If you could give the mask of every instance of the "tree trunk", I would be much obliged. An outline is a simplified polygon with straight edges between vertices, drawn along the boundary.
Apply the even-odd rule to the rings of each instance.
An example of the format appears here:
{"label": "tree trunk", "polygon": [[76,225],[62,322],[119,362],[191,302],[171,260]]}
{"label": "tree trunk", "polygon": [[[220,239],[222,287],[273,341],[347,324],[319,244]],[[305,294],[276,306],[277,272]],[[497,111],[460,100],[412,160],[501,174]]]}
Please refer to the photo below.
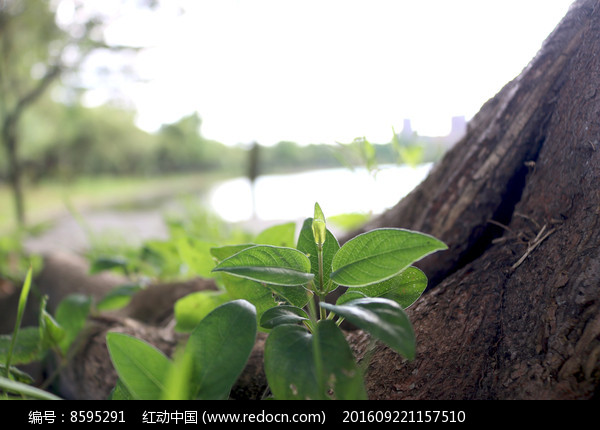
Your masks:
{"label": "tree trunk", "polygon": [[[374,220],[364,230],[380,227],[402,227],[430,233],[449,244],[449,250],[431,255],[420,264],[430,280],[428,291],[408,311],[417,336],[417,358],[410,363],[380,344],[369,365],[366,381],[370,399],[590,399],[598,396],[600,384],[600,196],[597,185],[600,178],[600,5],[599,0],[578,0],[529,65],[482,108],[469,125],[467,135],[455,145],[421,185],[389,211]],[[69,373],[77,375],[71,382],[95,379],[83,365],[89,361],[109,360],[105,346],[98,348],[83,348]],[[359,330],[348,334],[357,356],[362,357],[368,336]],[[252,375],[244,374],[241,380],[261,384],[260,366],[253,360],[249,365]],[[93,398],[92,393],[106,392],[106,385],[78,393],[82,398]],[[157,326],[154,334],[164,334],[164,327]],[[259,344],[255,359],[260,360]]]}
{"label": "tree trunk", "polygon": [[18,156],[17,135],[17,122],[12,116],[8,116],[3,127],[3,138],[6,150],[9,170],[9,179],[14,199],[16,220],[19,227],[24,227],[26,222],[25,217],[24,197],[22,183],[22,173],[21,164]]}
{"label": "tree trunk", "polygon": [[371,399],[572,399],[591,398],[600,395],[600,193],[598,189],[600,170],[600,3],[596,0],[577,1],[526,69],[486,104],[471,122],[467,133],[416,190],[366,228],[389,226],[404,227],[432,234],[448,243],[450,250],[430,256],[421,266],[432,282],[428,290],[409,312],[417,337],[417,359],[407,364],[387,348],[380,348],[370,366],[368,386]]}
{"label": "tree trunk", "polygon": [[18,127],[19,121],[24,110],[38,99],[60,75],[62,69],[58,66],[54,66],[38,82],[31,90],[18,100],[13,109],[6,115],[2,124],[2,130],[1,135],[7,154],[10,184],[13,192],[16,219],[18,227],[25,227],[26,222],[25,205],[25,199],[23,189],[23,178],[22,165],[18,155],[19,150]]}

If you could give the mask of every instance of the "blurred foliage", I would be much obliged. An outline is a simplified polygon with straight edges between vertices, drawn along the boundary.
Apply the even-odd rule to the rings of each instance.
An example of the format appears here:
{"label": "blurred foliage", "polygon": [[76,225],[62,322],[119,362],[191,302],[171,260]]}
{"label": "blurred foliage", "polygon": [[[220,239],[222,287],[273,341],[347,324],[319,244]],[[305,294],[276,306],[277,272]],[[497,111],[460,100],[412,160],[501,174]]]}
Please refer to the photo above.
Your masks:
{"label": "blurred foliage", "polygon": [[[172,124],[165,125],[156,133],[144,132],[135,126],[135,112],[115,103],[93,108],[84,107],[79,100],[86,87],[76,73],[78,64],[90,51],[118,49],[103,44],[102,17],[90,16],[61,27],[54,21],[58,3],[45,0],[4,0],[0,6],[0,119],[9,115],[31,89],[36,87],[55,69],[60,70],[60,79],[55,79],[49,90],[36,95],[35,102],[19,113],[19,154],[26,179],[35,182],[48,178],[69,181],[81,176],[110,175],[144,176],[178,172],[215,171],[243,174],[247,171],[248,149],[245,145],[227,146],[203,137],[200,130],[202,122],[198,114],[193,113]],[[287,141],[261,148],[259,174],[330,167],[362,165],[373,171],[378,163],[395,163],[399,160],[412,165],[420,159],[428,161],[421,142],[400,142],[395,134],[392,141],[384,144],[371,143],[364,137],[338,148],[323,144],[301,145]],[[7,180],[10,171],[6,157],[0,157],[0,180]],[[79,13],[77,8],[84,9],[85,3],[75,2],[75,16]]]}
{"label": "blurred foliage", "polygon": [[[59,94],[56,90],[62,90],[61,99],[70,103],[77,103],[82,77],[77,72],[84,61],[91,53],[100,51],[124,53],[137,51],[138,47],[110,46],[104,40],[103,28],[107,19],[98,11],[86,9],[89,4],[82,1],[63,2],[46,0],[3,0],[0,4],[0,143],[7,156],[2,166],[2,175],[9,180],[14,198],[16,219],[20,227],[26,226],[24,187],[26,167],[21,155],[29,151],[27,139],[23,134],[32,128],[37,129],[38,122],[24,124],[23,117],[44,98],[50,93]],[[57,21],[59,11],[64,6],[73,19]]]}
{"label": "blurred foliage", "polygon": [[67,42],[67,35],[56,25],[54,13],[49,6],[49,2],[44,0],[5,0],[0,3],[0,50],[2,54],[0,58],[0,90],[2,94],[0,98],[0,113],[2,118],[12,111],[28,91],[37,84],[41,77],[49,73],[51,68],[57,66],[60,60],[59,55]]}
{"label": "blurred foliage", "polygon": [[135,112],[109,104],[94,108],[87,108],[77,104],[67,106],[47,101],[32,108],[24,117],[24,142],[22,156],[27,178],[35,182],[47,178],[69,180],[77,177],[105,175],[144,176],[180,172],[225,170],[239,173],[244,162],[245,152],[241,147],[229,147],[202,137],[200,130],[201,121],[196,113],[188,116],[175,123],[163,126],[158,132],[151,134],[140,129],[134,124]]}
{"label": "blurred foliage", "polygon": [[261,147],[260,160],[260,165],[261,173],[276,173],[332,167],[338,167],[339,163],[336,159],[330,145],[311,144],[302,146],[294,142],[286,141],[282,141],[272,146],[266,147]]}
{"label": "blurred foliage", "polygon": [[[187,172],[220,172],[231,175],[242,175],[246,171],[249,149],[246,145],[228,146],[203,137],[201,131],[202,120],[196,112],[174,123],[165,125],[155,133],[144,132],[135,125],[135,112],[115,105],[108,104],[90,109],[79,104],[62,104],[45,97],[23,116],[23,142],[21,154],[26,176],[30,181],[36,182],[46,179],[57,179],[71,182],[74,178],[104,175],[143,176]],[[380,144],[371,143],[365,138],[357,138],[351,143],[334,146],[323,144],[300,145],[286,140],[272,146],[261,146],[259,156],[259,174],[275,173],[343,166],[350,168],[361,166],[374,171],[378,164],[399,163],[413,165],[436,159],[441,152],[427,152],[426,146],[417,140],[411,141],[392,139],[390,143]],[[2,157],[0,161],[0,180],[7,177],[6,162]]]}
{"label": "blurred foliage", "polygon": [[334,226],[339,228],[344,231],[351,231],[359,228],[363,226],[371,219],[372,215],[371,213],[348,213],[346,214],[341,214],[328,217],[328,221]]}
{"label": "blurred foliage", "polygon": [[214,141],[203,138],[200,133],[201,120],[197,113],[183,118],[176,123],[163,126],[157,134],[158,146],[155,156],[156,166],[160,172],[167,172],[193,170],[228,170],[244,164],[244,151],[240,148],[231,148]]}
{"label": "blurred foliage", "polygon": [[355,165],[359,165],[363,166],[372,174],[376,173],[378,164],[376,147],[364,137],[356,138],[350,143],[338,143],[339,149],[337,156],[340,162],[349,168],[353,168]]}
{"label": "blurred foliage", "polygon": [[29,255],[25,250],[23,246],[23,238],[25,233],[17,232],[0,236],[0,280],[3,279],[10,281],[15,284],[21,282],[24,275],[31,266],[35,275],[42,268],[42,257],[35,255]]}
{"label": "blurred foliage", "polygon": [[91,263],[91,272],[96,273],[105,270],[110,270],[124,274],[138,280],[159,279],[163,281],[189,278],[195,276],[210,277],[210,271],[213,266],[209,248],[218,244],[246,243],[253,236],[241,227],[226,222],[210,211],[196,199],[189,197],[181,197],[182,208],[172,213],[165,213],[165,219],[167,230],[167,237],[147,240],[140,244],[130,244],[121,236],[109,237],[105,235],[99,240],[91,240],[91,245],[85,255]]}
{"label": "blurred foliage", "polygon": [[115,174],[123,174],[127,172],[144,172],[150,161],[151,151],[155,145],[152,137],[135,127],[133,123],[133,113],[109,106],[104,106],[91,109],[75,105],[67,106],[49,103],[39,105],[31,109],[24,117],[23,149],[22,153],[24,168],[28,178],[34,181],[48,178],[70,180],[81,175]]}
{"label": "blurred foliage", "polygon": [[[85,106],[81,100],[86,88],[77,70],[86,55],[93,51],[106,51],[123,54],[126,47],[111,47],[104,43],[102,31],[104,17],[82,13],[87,4],[82,0],[73,1],[75,20],[70,24],[57,24],[55,19],[60,2],[48,0],[0,0],[0,120],[2,124],[11,123],[14,133],[12,145],[7,145],[7,156],[0,156],[0,182],[10,182],[17,198],[19,187],[34,195],[36,185],[70,185],[85,181],[100,181],[101,177],[157,178],[184,173],[218,173],[220,177],[254,174],[258,175],[345,166],[350,167],[360,166],[376,173],[378,165],[401,163],[413,165],[438,159],[445,147],[417,138],[393,135],[391,142],[377,143],[361,138],[336,146],[324,144],[301,145],[287,140],[271,146],[259,146],[257,169],[249,169],[250,147],[247,142],[230,147],[202,136],[202,118],[195,112],[150,134],[135,125],[135,111],[116,101],[92,108]],[[5,199],[0,203],[6,213],[9,206],[24,206],[31,212],[37,212],[15,198],[13,203]],[[0,212],[0,223],[8,224],[9,215]],[[22,176],[21,186],[8,179]],[[47,204],[37,200],[38,207]],[[34,89],[35,98],[28,97]]]}

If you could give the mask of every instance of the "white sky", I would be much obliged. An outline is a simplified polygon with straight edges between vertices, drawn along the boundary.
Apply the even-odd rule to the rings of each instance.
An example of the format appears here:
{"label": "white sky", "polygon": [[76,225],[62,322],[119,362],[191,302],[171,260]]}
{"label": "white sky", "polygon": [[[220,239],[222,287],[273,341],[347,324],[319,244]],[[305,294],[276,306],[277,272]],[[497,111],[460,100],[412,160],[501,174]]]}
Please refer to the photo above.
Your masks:
{"label": "white sky", "polygon": [[[525,67],[566,12],[572,0],[177,0],[169,0],[161,13],[121,11],[121,16],[107,30],[108,42],[141,44],[153,46],[138,57],[137,69],[146,81],[122,89],[138,108],[138,124],[149,131],[196,111],[203,120],[202,135],[226,144],[257,142],[267,145],[290,139],[301,144],[347,142],[363,136],[373,142],[386,143],[391,138],[393,126],[398,133],[405,117],[412,119],[412,128],[421,135],[444,135],[449,132],[451,116],[463,115],[470,119],[481,106]],[[178,3],[184,7],[185,14],[178,13]]]}

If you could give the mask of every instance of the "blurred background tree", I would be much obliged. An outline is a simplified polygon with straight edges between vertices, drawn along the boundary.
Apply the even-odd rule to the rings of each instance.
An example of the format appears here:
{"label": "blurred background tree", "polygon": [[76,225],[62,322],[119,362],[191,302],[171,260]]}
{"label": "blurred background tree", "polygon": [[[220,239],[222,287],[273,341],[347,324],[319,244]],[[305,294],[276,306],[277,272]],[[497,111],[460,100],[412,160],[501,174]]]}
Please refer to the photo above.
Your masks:
{"label": "blurred background tree", "polygon": [[37,101],[59,76],[63,67],[62,55],[67,45],[68,35],[57,27],[54,20],[54,15],[45,2],[38,0],[28,1],[7,0],[0,3],[0,48],[1,52],[0,73],[0,112],[2,145],[6,153],[6,164],[7,174],[14,193],[16,215],[20,225],[24,224],[25,219],[23,195],[21,162],[19,158],[19,123],[24,111],[32,104]]}
{"label": "blurred background tree", "polygon": [[[91,179],[90,185],[100,176],[140,178],[197,173],[203,174],[201,182],[227,177],[244,175],[249,161],[249,142],[229,146],[205,137],[201,133],[202,119],[198,113],[191,113],[152,132],[141,130],[135,123],[137,113],[122,92],[127,83],[140,80],[134,71],[136,55],[148,47],[115,45],[107,42],[111,24],[119,13],[143,11],[158,12],[162,5],[156,0],[116,0],[112,2],[87,2],[83,0],[0,0],[0,154],[0,190],[2,199],[0,221],[4,230],[13,229],[13,216],[17,226],[25,227],[28,211],[30,224],[43,217],[38,213],[43,199],[25,201],[26,191],[32,194],[48,185],[58,185],[67,196],[78,179]],[[363,138],[339,147],[321,143],[301,145],[288,140],[260,148],[260,175],[342,166],[358,166],[397,163],[397,149],[389,143],[372,143]],[[99,87],[103,92],[102,103],[86,103]],[[198,176],[189,179],[198,186]],[[427,161],[428,157],[419,155],[419,161]],[[150,194],[141,188],[138,194]],[[405,156],[400,162],[408,163]]]}
{"label": "blurred background tree", "polygon": [[[84,2],[70,1],[67,6],[73,18],[68,25],[58,25],[56,15],[59,7],[65,7],[65,3],[45,0],[1,0],[0,5],[0,108],[1,145],[6,154],[6,161],[0,166],[12,189],[17,221],[20,226],[25,225],[25,206],[23,186],[25,164],[22,157],[27,153],[31,154],[53,142],[57,137],[52,135],[47,126],[61,115],[73,115],[73,111],[59,112],[53,104],[54,98],[49,97],[49,90],[60,81],[63,89],[61,96],[64,101],[76,103],[78,99],[78,85],[80,79],[76,72],[88,55],[96,50],[136,50],[136,47],[108,46],[103,39],[102,27],[106,18],[99,13],[91,13],[84,6]],[[55,156],[61,145],[53,151],[46,159],[37,161],[39,167],[41,163],[57,163]],[[41,109],[32,114],[25,130],[24,118],[32,108],[39,104]],[[23,142],[35,141],[38,147],[24,148]]]}

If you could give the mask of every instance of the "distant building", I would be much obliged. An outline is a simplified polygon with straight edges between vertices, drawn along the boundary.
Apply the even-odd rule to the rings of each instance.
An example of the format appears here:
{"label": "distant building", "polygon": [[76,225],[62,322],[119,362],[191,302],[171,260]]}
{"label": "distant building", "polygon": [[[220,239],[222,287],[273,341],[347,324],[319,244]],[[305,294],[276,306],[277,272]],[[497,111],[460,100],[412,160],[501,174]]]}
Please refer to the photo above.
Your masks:
{"label": "distant building", "polygon": [[403,122],[403,128],[400,135],[404,138],[409,138],[413,137],[413,132],[410,119],[404,119]]}
{"label": "distant building", "polygon": [[445,136],[421,136],[414,132],[412,128],[410,119],[403,119],[403,128],[399,136],[400,137],[406,140],[410,140],[415,139],[423,142],[433,143],[450,147],[463,138],[467,130],[467,122],[464,116],[455,116],[451,118],[451,129],[449,134]]}
{"label": "distant building", "polygon": [[451,124],[451,131],[447,137],[449,145],[452,145],[462,139],[466,133],[467,129],[467,122],[464,116],[456,116],[452,117]]}

